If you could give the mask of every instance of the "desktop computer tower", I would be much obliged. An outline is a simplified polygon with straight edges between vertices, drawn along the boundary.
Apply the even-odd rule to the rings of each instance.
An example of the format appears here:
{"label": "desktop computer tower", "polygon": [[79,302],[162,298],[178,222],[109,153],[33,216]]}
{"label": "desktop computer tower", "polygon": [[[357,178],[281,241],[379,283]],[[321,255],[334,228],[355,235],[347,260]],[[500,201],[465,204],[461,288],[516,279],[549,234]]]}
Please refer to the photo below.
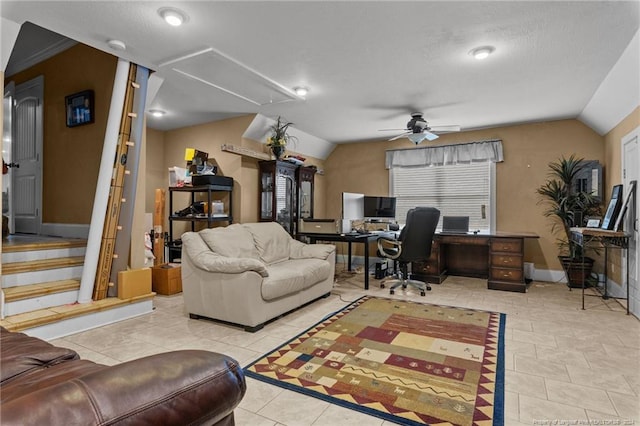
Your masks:
{"label": "desktop computer tower", "polygon": [[375,273],[374,278],[377,279],[382,279],[386,277],[387,275],[388,269],[388,265],[386,259],[385,261],[377,262],[375,266]]}

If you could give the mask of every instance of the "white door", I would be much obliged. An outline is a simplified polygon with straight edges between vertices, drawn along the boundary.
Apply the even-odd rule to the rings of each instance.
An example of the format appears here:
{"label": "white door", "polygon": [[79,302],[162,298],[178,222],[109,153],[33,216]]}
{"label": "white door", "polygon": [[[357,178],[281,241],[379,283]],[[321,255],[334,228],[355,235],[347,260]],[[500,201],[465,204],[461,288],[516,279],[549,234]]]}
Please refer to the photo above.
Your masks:
{"label": "white door", "polygon": [[13,194],[11,198],[11,203],[15,220],[15,232],[39,234],[41,222],[42,184],[42,152],[43,136],[42,107],[44,78],[40,76],[29,81],[16,86],[14,142],[12,151],[13,161],[16,165],[12,170],[12,182]]}
{"label": "white door", "polygon": [[2,161],[8,165],[8,173],[2,177],[2,215],[8,217],[9,221],[9,229],[12,234],[15,228],[11,197],[12,192],[11,183],[12,174],[11,170],[13,167],[12,158],[13,128],[14,107],[15,95],[15,86],[14,82],[10,82],[4,89],[3,109],[3,124],[2,147]]}
{"label": "white door", "polygon": [[[640,174],[639,168],[640,164],[640,151],[639,146],[640,128],[637,128],[622,139],[622,160],[623,182],[625,193],[625,200],[631,186],[629,182],[636,181],[636,205],[628,207],[623,224],[623,230],[631,235],[629,242],[629,247],[626,255],[629,256],[629,308],[630,312],[637,316],[640,316],[640,292],[638,284],[639,268],[640,263],[638,259],[639,254],[638,249],[638,220],[637,216],[639,211],[640,201],[638,185]],[[623,257],[623,274],[625,273],[626,261],[626,257]]]}

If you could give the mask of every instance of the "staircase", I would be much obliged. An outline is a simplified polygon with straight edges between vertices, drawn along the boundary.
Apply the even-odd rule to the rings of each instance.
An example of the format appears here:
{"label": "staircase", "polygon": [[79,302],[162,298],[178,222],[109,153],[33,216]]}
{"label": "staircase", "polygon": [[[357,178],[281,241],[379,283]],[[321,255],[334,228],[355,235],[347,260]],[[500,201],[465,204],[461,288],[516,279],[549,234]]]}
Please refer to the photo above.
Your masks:
{"label": "staircase", "polygon": [[11,331],[22,331],[30,335],[46,339],[52,339],[150,312],[153,308],[152,303],[154,293],[129,299],[121,299],[113,297],[81,304],[77,303],[86,246],[86,240],[27,236],[11,236],[2,244],[2,289],[4,293],[3,316],[0,325]]}

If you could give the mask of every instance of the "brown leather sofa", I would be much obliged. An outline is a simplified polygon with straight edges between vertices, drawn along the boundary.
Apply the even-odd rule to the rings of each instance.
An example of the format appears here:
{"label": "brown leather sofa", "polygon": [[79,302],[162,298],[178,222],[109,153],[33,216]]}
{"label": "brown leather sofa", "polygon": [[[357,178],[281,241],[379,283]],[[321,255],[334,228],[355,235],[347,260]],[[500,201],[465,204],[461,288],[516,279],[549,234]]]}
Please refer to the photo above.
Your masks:
{"label": "brown leather sofa", "polygon": [[234,359],[214,352],[191,350],[174,351],[151,356],[111,366],[107,366],[80,359],[76,352],[20,333],[10,332],[0,326],[0,421],[3,426],[12,425],[211,425],[229,426],[234,424],[233,411],[245,394],[246,385],[242,369]]}

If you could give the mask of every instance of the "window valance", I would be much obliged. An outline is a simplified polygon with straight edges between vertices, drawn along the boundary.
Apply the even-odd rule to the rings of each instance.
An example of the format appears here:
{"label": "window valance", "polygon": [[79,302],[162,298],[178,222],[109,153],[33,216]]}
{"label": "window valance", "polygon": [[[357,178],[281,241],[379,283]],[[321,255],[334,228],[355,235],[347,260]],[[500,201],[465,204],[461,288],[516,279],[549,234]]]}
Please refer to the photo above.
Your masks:
{"label": "window valance", "polygon": [[491,140],[489,141],[483,141],[440,146],[409,149],[390,150],[386,151],[386,168],[417,166],[444,165],[478,162],[500,162],[504,161],[501,140]]}

